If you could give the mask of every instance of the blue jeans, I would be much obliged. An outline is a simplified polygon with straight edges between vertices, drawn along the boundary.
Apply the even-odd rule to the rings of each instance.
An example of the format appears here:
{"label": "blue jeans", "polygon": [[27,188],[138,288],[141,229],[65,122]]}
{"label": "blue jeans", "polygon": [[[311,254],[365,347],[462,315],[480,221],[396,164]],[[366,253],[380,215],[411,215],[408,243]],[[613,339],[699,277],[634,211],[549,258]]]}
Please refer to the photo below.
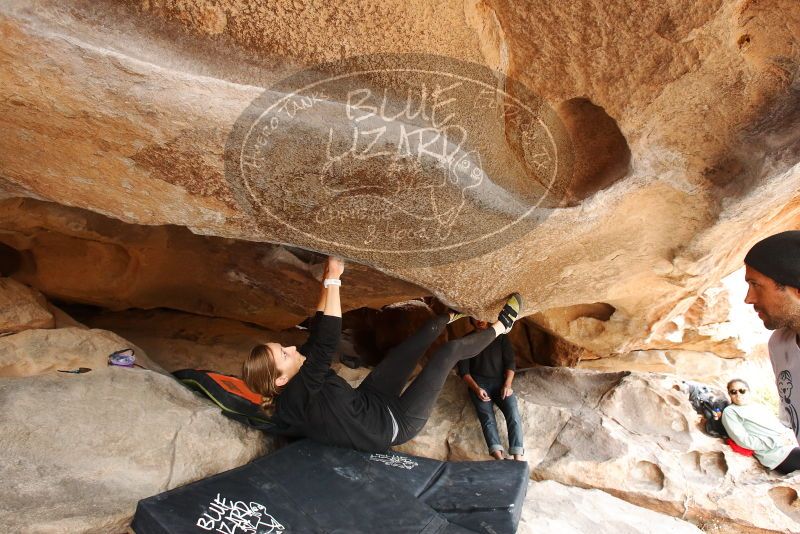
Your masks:
{"label": "blue jeans", "polygon": [[504,415],[507,425],[509,441],[509,453],[513,455],[524,455],[522,427],[516,398],[513,394],[505,399],[501,399],[501,390],[504,382],[503,378],[490,378],[473,376],[475,382],[490,395],[491,401],[483,401],[470,389],[470,397],[475,407],[490,454],[503,449],[500,439],[493,407],[494,403],[498,406]]}

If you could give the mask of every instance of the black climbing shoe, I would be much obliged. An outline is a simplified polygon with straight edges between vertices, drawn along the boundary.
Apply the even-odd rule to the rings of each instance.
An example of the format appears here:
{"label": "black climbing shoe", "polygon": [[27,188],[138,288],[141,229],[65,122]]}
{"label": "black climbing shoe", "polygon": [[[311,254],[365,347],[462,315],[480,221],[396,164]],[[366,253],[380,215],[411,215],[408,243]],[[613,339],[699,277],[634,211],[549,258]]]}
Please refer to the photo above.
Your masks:
{"label": "black climbing shoe", "polygon": [[509,333],[514,323],[519,317],[519,315],[523,306],[523,301],[521,295],[518,293],[513,293],[508,299],[498,316],[498,320],[502,323],[505,328],[505,333]]}

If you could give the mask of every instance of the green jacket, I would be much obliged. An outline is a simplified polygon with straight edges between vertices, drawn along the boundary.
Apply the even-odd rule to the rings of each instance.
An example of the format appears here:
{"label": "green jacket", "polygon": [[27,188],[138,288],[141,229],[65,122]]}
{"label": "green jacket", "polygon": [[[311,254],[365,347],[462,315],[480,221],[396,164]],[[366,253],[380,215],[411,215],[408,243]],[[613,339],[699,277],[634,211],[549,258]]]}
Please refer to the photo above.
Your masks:
{"label": "green jacket", "polygon": [[766,468],[773,469],[785,460],[793,448],[798,446],[794,433],[791,429],[783,425],[773,413],[765,406],[760,404],[736,405],[732,404],[725,408],[722,417],[722,423],[732,440],[740,446],[754,451],[754,455]]}

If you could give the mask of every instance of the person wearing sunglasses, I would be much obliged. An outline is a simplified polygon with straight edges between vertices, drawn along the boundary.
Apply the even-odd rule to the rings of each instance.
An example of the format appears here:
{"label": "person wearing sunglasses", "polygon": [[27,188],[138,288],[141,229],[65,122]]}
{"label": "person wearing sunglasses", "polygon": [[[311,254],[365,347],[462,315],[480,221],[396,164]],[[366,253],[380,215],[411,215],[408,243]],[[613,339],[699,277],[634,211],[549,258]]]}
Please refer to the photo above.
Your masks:
{"label": "person wearing sunglasses", "polygon": [[787,474],[800,468],[800,449],[793,430],[783,425],[780,421],[766,406],[752,401],[750,388],[747,382],[741,379],[734,379],[728,383],[727,388],[732,404],[725,408],[722,414],[722,423],[731,439],[741,447],[753,450],[756,458],[761,464],[782,474]]}
{"label": "person wearing sunglasses", "polygon": [[748,290],[745,302],[752,305],[767,329],[774,330],[768,345],[770,357],[781,401],[781,418],[793,428],[796,436],[800,436],[800,387],[794,388],[793,380],[800,380],[800,231],[794,230],[772,235],[756,243],[747,254],[744,260],[746,268],[745,274]]}

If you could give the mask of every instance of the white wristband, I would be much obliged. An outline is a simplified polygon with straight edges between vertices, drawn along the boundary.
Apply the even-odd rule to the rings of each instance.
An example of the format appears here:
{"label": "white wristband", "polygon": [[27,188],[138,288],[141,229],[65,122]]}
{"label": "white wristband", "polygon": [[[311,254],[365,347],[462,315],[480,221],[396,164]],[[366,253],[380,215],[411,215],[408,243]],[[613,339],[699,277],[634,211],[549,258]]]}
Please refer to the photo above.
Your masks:
{"label": "white wristband", "polygon": [[332,285],[339,286],[341,286],[341,280],[337,279],[334,279],[328,278],[323,281],[323,285],[325,289]]}

